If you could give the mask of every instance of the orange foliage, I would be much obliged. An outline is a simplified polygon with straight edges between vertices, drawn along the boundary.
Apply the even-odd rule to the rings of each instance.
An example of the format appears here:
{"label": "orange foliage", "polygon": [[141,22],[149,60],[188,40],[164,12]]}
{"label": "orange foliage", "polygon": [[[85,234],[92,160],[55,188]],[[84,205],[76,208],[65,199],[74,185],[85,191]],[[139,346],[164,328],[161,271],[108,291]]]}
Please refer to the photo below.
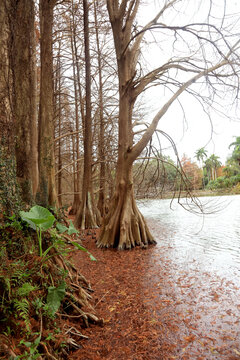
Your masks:
{"label": "orange foliage", "polygon": [[181,160],[181,164],[184,171],[189,180],[192,184],[193,185],[193,189],[200,189],[202,186],[202,171],[198,166],[196,163],[191,161],[191,158],[188,158],[186,154],[183,154],[183,156]]}
{"label": "orange foliage", "polygon": [[223,166],[219,167],[216,171],[217,173],[217,177],[224,176],[225,175],[223,171],[223,169],[226,167],[222,165]]}

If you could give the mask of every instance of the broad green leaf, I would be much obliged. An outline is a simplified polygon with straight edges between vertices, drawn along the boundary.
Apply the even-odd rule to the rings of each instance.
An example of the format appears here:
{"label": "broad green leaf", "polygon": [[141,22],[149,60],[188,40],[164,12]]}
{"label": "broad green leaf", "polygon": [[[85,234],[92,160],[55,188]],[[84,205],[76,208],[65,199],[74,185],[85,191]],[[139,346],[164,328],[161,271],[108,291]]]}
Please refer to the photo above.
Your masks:
{"label": "broad green leaf", "polygon": [[70,220],[69,223],[70,224],[68,230],[68,235],[71,235],[75,233],[76,234],[78,234],[78,231],[74,226],[72,222],[72,220]]}
{"label": "broad green leaf", "polygon": [[55,287],[49,287],[48,289],[47,302],[50,312],[51,312],[53,316],[57,311],[58,310],[65,295],[65,290],[66,286],[65,282],[62,282],[57,288]]}
{"label": "broad green leaf", "polygon": [[68,229],[65,225],[64,225],[58,222],[56,225],[56,227],[59,232],[59,233],[63,233],[69,230]]}
{"label": "broad green leaf", "polygon": [[22,220],[28,223],[31,228],[35,230],[37,229],[36,225],[29,219],[24,217],[24,213],[26,212],[20,211],[19,213],[21,217]]}
{"label": "broad green leaf", "polygon": [[89,256],[92,262],[93,261],[97,261],[97,259],[85,248],[76,242],[71,242],[75,247],[82,251],[86,252]]}
{"label": "broad green leaf", "polygon": [[41,206],[37,205],[34,205],[28,212],[20,211],[20,215],[22,219],[23,220],[27,222],[33,229],[35,225],[36,226],[42,230],[48,230],[53,224],[56,219],[55,218],[53,214],[47,209]]}
{"label": "broad green leaf", "polygon": [[27,341],[22,340],[21,339],[20,344],[23,344],[27,347],[31,347],[32,343],[31,342],[27,342]]}
{"label": "broad green leaf", "polygon": [[52,227],[55,221],[55,217],[53,215],[53,218],[48,220],[41,224],[39,224],[39,228],[40,227],[42,231],[45,231]]}
{"label": "broad green leaf", "polygon": [[41,333],[34,341],[34,345],[37,346],[40,344],[41,338]]}
{"label": "broad green leaf", "polygon": [[47,209],[41,206],[37,205],[35,205],[27,212],[22,211],[20,212],[21,216],[22,218],[22,216],[32,221],[36,224],[39,224],[45,222],[50,217],[54,217],[51,212]]}

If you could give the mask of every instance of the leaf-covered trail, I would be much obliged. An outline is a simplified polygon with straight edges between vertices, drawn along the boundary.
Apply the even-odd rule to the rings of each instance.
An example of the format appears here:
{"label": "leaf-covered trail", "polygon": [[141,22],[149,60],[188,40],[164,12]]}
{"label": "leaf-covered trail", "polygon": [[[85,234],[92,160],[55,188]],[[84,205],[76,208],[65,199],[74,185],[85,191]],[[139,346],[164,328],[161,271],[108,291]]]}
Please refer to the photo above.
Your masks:
{"label": "leaf-covered trail", "polygon": [[96,360],[166,360],[175,359],[190,360],[223,359],[229,360],[240,359],[240,291],[234,283],[219,277],[214,277],[206,272],[199,272],[198,268],[191,265],[191,271],[179,269],[168,256],[170,248],[156,246],[145,250],[137,249],[130,251],[100,250],[95,247],[95,231],[90,236],[86,237],[82,244],[99,260],[91,263],[85,253],[75,254],[75,261],[83,275],[90,281],[94,291],[93,296],[97,313],[106,321],[103,327],[95,326],[82,330],[83,334],[89,336],[89,340],[81,340],[82,349],[70,355],[69,359]]}

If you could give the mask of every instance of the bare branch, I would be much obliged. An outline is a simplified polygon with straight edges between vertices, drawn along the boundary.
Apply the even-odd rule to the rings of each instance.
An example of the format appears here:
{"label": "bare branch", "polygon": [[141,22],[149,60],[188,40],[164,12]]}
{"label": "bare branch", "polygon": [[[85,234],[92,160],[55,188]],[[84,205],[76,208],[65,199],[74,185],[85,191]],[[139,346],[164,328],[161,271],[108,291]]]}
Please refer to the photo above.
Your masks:
{"label": "bare branch", "polygon": [[143,29],[133,36],[129,41],[124,51],[125,52],[128,47],[133,40],[136,39],[136,40],[132,48],[132,51],[135,52],[139,49],[140,45],[141,42],[145,32],[151,29],[152,26],[157,23],[158,20],[168,8],[172,7],[175,3],[179,1],[180,0],[173,0],[168,3],[165,3],[164,7],[160,10],[156,16],[147,24],[143,27]]}
{"label": "bare branch", "polygon": [[181,86],[178,90],[165,104],[158,112],[155,116],[151,124],[146,131],[139,142],[135,145],[134,145],[129,154],[129,160],[132,161],[141,153],[149,141],[154,132],[157,127],[158,123],[163,116],[167,111],[174,101],[191,85],[201,78],[228,64],[229,61],[226,59],[231,55],[231,51],[229,53],[223,61],[208,69],[206,69],[202,71],[193,77],[191,78]]}

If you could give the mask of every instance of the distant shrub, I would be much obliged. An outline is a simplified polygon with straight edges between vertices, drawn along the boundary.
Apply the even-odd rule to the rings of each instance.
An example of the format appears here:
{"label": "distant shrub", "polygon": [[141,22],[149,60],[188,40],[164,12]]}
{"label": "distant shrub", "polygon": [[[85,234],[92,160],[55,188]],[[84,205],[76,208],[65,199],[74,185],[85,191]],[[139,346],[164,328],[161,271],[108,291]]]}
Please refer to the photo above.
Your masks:
{"label": "distant shrub", "polygon": [[219,177],[215,180],[211,180],[208,184],[206,188],[212,190],[222,189],[231,188],[235,186],[239,183],[240,183],[240,174],[233,176],[230,177],[224,176]]}

